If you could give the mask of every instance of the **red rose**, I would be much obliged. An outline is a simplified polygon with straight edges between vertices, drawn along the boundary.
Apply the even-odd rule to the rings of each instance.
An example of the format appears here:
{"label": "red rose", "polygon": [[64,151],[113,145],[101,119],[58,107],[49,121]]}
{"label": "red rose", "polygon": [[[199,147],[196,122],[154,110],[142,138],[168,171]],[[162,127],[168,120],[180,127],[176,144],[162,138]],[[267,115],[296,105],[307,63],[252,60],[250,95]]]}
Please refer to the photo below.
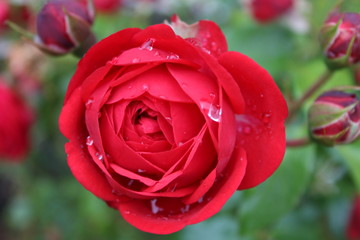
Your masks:
{"label": "red rose", "polygon": [[[172,233],[188,225],[202,221],[217,213],[236,190],[253,187],[267,179],[277,168],[281,162],[285,151],[285,141],[284,120],[288,114],[285,101],[270,75],[250,58],[240,53],[227,51],[226,39],[217,25],[210,21],[203,21],[187,26],[175,17],[173,27],[165,24],[153,25],[143,30],[133,28],[119,31],[93,46],[79,63],[77,70],[69,85],[59,123],[62,132],[69,140],[66,147],[70,169],[79,182],[87,189],[119,211],[126,221],[144,231],[160,234]],[[184,39],[175,33],[186,34]]]}
{"label": "red rose", "polygon": [[251,0],[249,5],[251,12],[253,16],[257,21],[261,23],[265,23],[270,22],[278,18],[286,13],[290,10],[291,10],[294,4],[294,0]]}
{"label": "red rose", "polygon": [[350,240],[355,240],[360,239],[360,196],[357,196],[354,200],[352,209],[351,211],[349,220],[347,228],[347,238]]}
{"label": "red rose", "polygon": [[30,128],[33,118],[33,114],[20,98],[5,85],[4,81],[0,77],[0,108],[1,112],[0,123],[0,159],[4,158],[9,160],[18,161],[23,158],[28,151],[29,145],[29,132]]}

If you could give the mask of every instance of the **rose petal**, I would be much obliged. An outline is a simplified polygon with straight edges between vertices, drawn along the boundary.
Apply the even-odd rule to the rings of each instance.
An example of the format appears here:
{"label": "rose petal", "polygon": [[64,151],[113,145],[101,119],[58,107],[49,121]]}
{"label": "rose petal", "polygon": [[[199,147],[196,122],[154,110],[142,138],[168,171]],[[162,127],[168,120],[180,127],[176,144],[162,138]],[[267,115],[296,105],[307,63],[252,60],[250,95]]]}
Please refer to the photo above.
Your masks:
{"label": "rose petal", "polygon": [[[135,28],[128,28],[113,34],[97,43],[91,48],[87,52],[84,56],[79,62],[76,73],[71,80],[66,94],[65,101],[66,102],[74,90],[83,83],[84,79],[94,71],[102,66],[106,65],[107,61],[120,54],[123,50],[131,48],[133,43],[130,40],[136,33],[142,30]],[[110,48],[106,47],[108,46],[113,46]],[[101,54],[97,53],[101,52]]]}
{"label": "rose petal", "polygon": [[171,116],[172,123],[173,129],[173,133],[176,146],[177,145],[182,144],[190,139],[194,137],[198,134],[205,122],[203,116],[195,104],[171,103],[170,102]]}
{"label": "rose petal", "polygon": [[74,176],[84,187],[95,195],[105,200],[115,200],[111,187],[107,181],[105,176],[93,162],[92,158],[90,156],[86,151],[85,145],[87,133],[83,123],[84,123],[84,117],[82,113],[84,112],[84,105],[80,97],[80,89],[76,89],[63,108],[59,121],[59,126],[62,133],[71,141],[66,144],[66,152],[68,155],[68,164]]}
{"label": "rose petal", "polygon": [[133,99],[141,95],[146,92],[157,98],[161,99],[165,99],[169,101],[186,102],[193,102],[183,91],[178,84],[174,81],[172,77],[167,71],[163,65],[156,67],[151,69],[139,75],[132,78],[131,81],[128,81],[115,88],[109,101],[112,102],[120,101],[122,99]]}
{"label": "rose petal", "polygon": [[[243,126],[245,121],[239,121],[240,127],[245,127],[244,134],[238,135],[242,140],[243,146],[247,153],[248,165],[244,179],[239,188],[244,189],[258,185],[269,177],[279,166],[283,158],[285,150],[285,134],[284,121],[287,115],[287,108],[286,103],[279,90],[271,77],[266,70],[261,67],[251,59],[244,55],[236,52],[227,52],[220,57],[219,62],[233,75],[241,89],[242,94],[247,101],[245,114],[250,116],[254,119],[258,119],[264,127],[264,133],[256,132],[250,132],[253,125],[247,126]],[[243,68],[239,68],[237,63],[241,63]],[[258,126],[253,130],[255,131],[257,127],[260,131],[260,126]]]}
{"label": "rose petal", "polygon": [[119,211],[125,220],[140,230],[153,233],[169,234],[180,230],[187,225],[197,223],[206,219],[217,213],[229,198],[236,190],[240,183],[244,175],[246,167],[246,159],[245,152],[239,148],[234,152],[233,160],[227,169],[227,175],[209,191],[208,198],[203,200],[203,201],[194,207],[190,206],[181,210],[185,213],[183,214],[162,214],[162,210],[163,204],[167,203],[173,210],[176,206],[175,200],[180,203],[181,199],[165,198],[157,198],[150,200],[129,199],[128,201],[123,201],[119,202],[118,207]]}

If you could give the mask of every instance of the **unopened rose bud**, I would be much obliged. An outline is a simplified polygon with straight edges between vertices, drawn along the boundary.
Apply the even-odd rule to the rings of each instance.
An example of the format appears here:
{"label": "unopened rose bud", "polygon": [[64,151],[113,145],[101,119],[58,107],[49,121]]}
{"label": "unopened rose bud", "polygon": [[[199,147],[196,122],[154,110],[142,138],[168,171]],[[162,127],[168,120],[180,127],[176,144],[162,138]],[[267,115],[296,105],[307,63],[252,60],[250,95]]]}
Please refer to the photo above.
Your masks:
{"label": "unopened rose bud", "polygon": [[255,20],[261,23],[265,23],[270,22],[275,20],[286,13],[290,10],[291,10],[294,5],[294,0],[250,0],[248,7],[249,8],[251,13]]}
{"label": "unopened rose bud", "polygon": [[118,10],[121,4],[121,0],[94,0],[95,9],[98,11],[103,12],[114,12]]}
{"label": "unopened rose bud", "polygon": [[320,40],[328,66],[332,69],[341,68],[360,62],[360,14],[356,13],[350,13],[348,12],[344,13],[336,12],[332,12],[329,16],[325,22],[321,30]]}
{"label": "unopened rose bud", "polygon": [[91,31],[91,27],[94,17],[94,11],[92,1],[88,0],[50,0],[42,9],[38,15],[36,24],[37,34],[35,37],[34,42],[39,48],[51,54],[58,55],[65,54],[88,43],[89,39],[93,39],[93,35]]}
{"label": "unopened rose bud", "polygon": [[5,23],[9,16],[9,10],[10,12],[9,3],[6,1],[0,1],[0,30],[4,28],[5,27]]}
{"label": "unopened rose bud", "polygon": [[359,100],[355,94],[335,90],[326,92],[319,96],[312,105],[309,110],[309,124],[311,133],[313,138],[327,145],[343,144],[352,142],[360,135],[360,107]]}

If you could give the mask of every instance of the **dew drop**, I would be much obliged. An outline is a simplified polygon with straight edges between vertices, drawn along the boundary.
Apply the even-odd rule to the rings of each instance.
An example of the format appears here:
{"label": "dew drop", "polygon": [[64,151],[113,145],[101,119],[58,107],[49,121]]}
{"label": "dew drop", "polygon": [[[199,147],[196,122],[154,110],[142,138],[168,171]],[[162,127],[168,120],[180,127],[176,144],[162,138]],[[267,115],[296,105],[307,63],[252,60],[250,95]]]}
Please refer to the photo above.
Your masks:
{"label": "dew drop", "polygon": [[161,54],[157,51],[155,51],[154,54],[154,56],[159,56]]}
{"label": "dew drop", "polygon": [[131,89],[133,87],[130,85],[129,84],[128,89]]}
{"label": "dew drop", "polygon": [[200,107],[207,112],[207,116],[212,120],[216,122],[220,122],[221,121],[222,109],[220,107],[213,104],[211,104],[207,102],[200,102]]}
{"label": "dew drop", "polygon": [[263,98],[265,96],[262,94],[260,94],[260,97]]}
{"label": "dew drop", "polygon": [[103,159],[103,155],[97,152],[96,151],[95,155],[98,159],[98,160],[102,161]]}
{"label": "dew drop", "polygon": [[86,109],[90,109],[94,101],[94,99],[93,98],[89,98],[85,104]]}
{"label": "dew drop", "polygon": [[127,210],[123,212],[124,214],[129,215],[130,213],[131,212]]}
{"label": "dew drop", "polygon": [[189,211],[190,209],[190,205],[185,205],[184,207],[180,209],[182,213],[185,213]]}
{"label": "dew drop", "polygon": [[149,90],[149,86],[147,84],[143,84],[142,87],[142,88],[144,91],[148,91]]}
{"label": "dew drop", "polygon": [[129,181],[127,185],[130,186],[134,183],[134,180],[133,179],[129,180]]}
{"label": "dew drop", "polygon": [[266,124],[270,122],[271,114],[272,113],[262,113],[261,116],[261,120]]}
{"label": "dew drop", "polygon": [[145,42],[143,43],[141,47],[138,48],[142,50],[147,50],[152,51],[153,49],[153,45],[155,41],[156,40],[151,38],[149,39]]}
{"label": "dew drop", "polygon": [[159,98],[162,99],[166,100],[168,98],[166,96],[162,95],[160,95]]}
{"label": "dew drop", "polygon": [[139,63],[140,62],[140,58],[134,58],[132,61],[132,63]]}
{"label": "dew drop", "polygon": [[163,209],[159,207],[156,205],[157,199],[153,199],[152,201],[151,199],[151,210],[153,214],[157,214],[159,212],[163,210]]}
{"label": "dew drop", "polygon": [[202,196],[203,197],[199,198],[198,203],[202,203],[204,201],[204,197]]}
{"label": "dew drop", "polygon": [[245,128],[244,126],[243,132],[247,135],[251,134],[252,130],[251,127],[247,126]]}
{"label": "dew drop", "polygon": [[166,58],[171,60],[172,59],[179,59],[180,58],[179,55],[175,54],[170,54],[172,55],[168,55]]}
{"label": "dew drop", "polygon": [[138,169],[137,172],[140,173],[146,172],[146,170],[142,169]]}
{"label": "dew drop", "polygon": [[165,117],[166,120],[171,122],[172,120],[172,118],[170,117]]}
{"label": "dew drop", "polygon": [[214,99],[216,97],[215,93],[210,93],[209,95],[211,99]]}
{"label": "dew drop", "polygon": [[183,145],[184,143],[183,142],[179,142],[178,145],[179,147]]}
{"label": "dew drop", "polygon": [[86,141],[86,145],[90,146],[93,145],[94,141],[93,140],[90,136],[88,136]]}

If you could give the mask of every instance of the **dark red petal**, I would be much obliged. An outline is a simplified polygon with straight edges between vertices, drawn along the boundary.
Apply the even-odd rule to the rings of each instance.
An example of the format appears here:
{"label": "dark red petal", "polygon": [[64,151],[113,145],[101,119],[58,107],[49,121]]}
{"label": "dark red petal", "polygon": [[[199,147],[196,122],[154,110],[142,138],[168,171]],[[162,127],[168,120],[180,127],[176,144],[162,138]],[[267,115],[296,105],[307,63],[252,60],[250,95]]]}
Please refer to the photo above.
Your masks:
{"label": "dark red petal", "polygon": [[[235,52],[227,52],[220,57],[219,62],[233,75],[241,89],[242,94],[247,104],[244,115],[239,115],[238,122],[240,128],[239,135],[240,140],[247,154],[248,164],[245,177],[238,189],[244,189],[256,186],[268,178],[279,166],[283,158],[285,150],[285,131],[284,122],[287,115],[287,105],[281,93],[277,87],[269,73],[248,57],[242,54]],[[238,67],[241,63],[241,68]]]}

